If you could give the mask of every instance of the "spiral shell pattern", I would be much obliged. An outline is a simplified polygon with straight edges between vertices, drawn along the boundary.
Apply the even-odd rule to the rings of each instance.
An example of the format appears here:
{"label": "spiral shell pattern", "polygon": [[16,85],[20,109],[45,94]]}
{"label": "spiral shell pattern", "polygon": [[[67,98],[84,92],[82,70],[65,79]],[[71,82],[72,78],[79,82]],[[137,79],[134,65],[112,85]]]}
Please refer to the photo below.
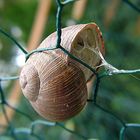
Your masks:
{"label": "spiral shell pattern", "polygon": [[[20,76],[20,83],[22,91],[25,96],[29,101],[35,110],[43,117],[48,120],[53,121],[63,121],[68,119],[74,116],[80,112],[84,107],[88,98],[86,82],[90,76],[91,76],[92,72],[79,63],[69,57],[69,56],[59,49],[55,49],[57,50],[47,51],[36,53],[30,56],[22,70]],[[98,54],[99,50],[104,55],[104,49],[103,42],[100,31],[96,24],[81,24],[72,26],[62,29],[62,34],[61,39],[62,37],[61,46],[63,47],[73,55],[77,57],[94,68],[100,64],[101,59]],[[51,48],[55,47],[56,43],[57,36],[55,31],[40,44],[39,48]]]}

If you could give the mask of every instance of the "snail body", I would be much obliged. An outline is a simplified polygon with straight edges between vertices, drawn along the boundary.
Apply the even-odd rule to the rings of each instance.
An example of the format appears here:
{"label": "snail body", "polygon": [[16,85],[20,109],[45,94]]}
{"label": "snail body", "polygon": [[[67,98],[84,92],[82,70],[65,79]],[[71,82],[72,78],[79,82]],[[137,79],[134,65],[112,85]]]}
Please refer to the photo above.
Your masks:
{"label": "snail body", "polygon": [[[20,77],[20,83],[22,91],[25,96],[29,101],[35,110],[42,116],[48,120],[53,121],[63,121],[68,119],[74,116],[80,112],[84,107],[86,103],[88,96],[86,82],[92,74],[92,72],[81,64],[76,61],[72,59],[60,49],[55,49],[55,50],[40,52],[32,54],[26,63],[21,72]],[[101,59],[98,54],[99,50],[103,55],[104,53],[103,41],[101,35],[101,34],[96,24],[81,24],[79,25],[75,25],[62,29],[61,46],[73,55],[77,57],[92,67],[97,67],[100,63]],[[57,37],[56,32],[49,36],[40,44],[39,48],[54,48],[56,45],[56,41]]]}

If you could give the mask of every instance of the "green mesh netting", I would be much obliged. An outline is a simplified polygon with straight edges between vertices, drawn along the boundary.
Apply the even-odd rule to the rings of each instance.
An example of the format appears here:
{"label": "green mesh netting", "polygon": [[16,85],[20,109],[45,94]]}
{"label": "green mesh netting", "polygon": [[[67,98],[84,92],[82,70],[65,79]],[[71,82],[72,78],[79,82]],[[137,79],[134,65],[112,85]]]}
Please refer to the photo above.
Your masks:
{"label": "green mesh netting", "polygon": [[[80,127],[78,132],[75,130],[70,129],[63,123],[54,122],[50,122],[45,120],[34,120],[30,115],[25,113],[9,104],[5,96],[5,92],[3,89],[2,82],[10,80],[16,80],[20,77],[16,76],[14,77],[0,77],[0,103],[1,111],[5,118],[7,122],[8,126],[4,126],[0,125],[1,128],[5,128],[5,131],[0,134],[0,140],[9,140],[13,139],[17,140],[22,139],[27,139],[31,140],[34,139],[43,140],[50,139],[50,135],[48,133],[53,134],[53,130],[54,126],[56,132],[57,130],[59,134],[59,127],[67,132],[67,136],[69,133],[76,136],[76,139],[94,140],[95,138],[98,139],[97,135],[92,137],[88,134],[79,133],[81,128]],[[66,0],[62,1],[60,0],[56,0],[57,6],[58,6],[56,18],[57,41],[56,47],[52,49],[38,49],[34,50],[31,52],[29,52],[18,43],[12,36],[0,29],[0,32],[6,36],[14,42],[21,51],[25,54],[26,60],[34,53],[52,50],[55,49],[59,49],[64,52],[70,57],[83,65],[88,69],[89,69],[95,74],[96,78],[96,80],[92,89],[93,97],[87,100],[87,101],[90,106],[88,113],[86,111],[82,114],[87,113],[87,117],[89,114],[89,119],[91,114],[89,112],[94,108],[97,113],[99,113],[99,110],[104,116],[104,114],[108,114],[108,118],[109,117],[115,120],[113,121],[118,121],[121,125],[120,129],[120,133],[118,139],[123,140],[124,140],[126,135],[126,131],[130,128],[129,133],[140,127],[140,124],[134,123],[127,123],[120,117],[100,105],[97,100],[98,94],[98,90],[100,87],[100,83],[103,78],[107,77],[109,78],[114,75],[125,74],[138,74],[140,73],[140,69],[134,70],[120,70],[114,67],[108,63],[106,61],[103,57],[102,59],[103,63],[104,71],[103,71],[99,73],[95,72],[94,68],[91,67],[87,64],[81,60],[71,54],[61,46],[60,47],[61,39],[61,17],[64,6],[72,2],[74,2],[74,0]],[[24,116],[25,119],[29,121],[29,127],[15,127],[13,122],[9,120],[6,110],[6,107],[10,108],[16,112],[18,114]],[[139,12],[140,12],[140,9],[135,5],[128,0],[122,0],[125,2],[135,10]],[[49,131],[46,135],[44,131],[39,131],[46,128],[45,132]],[[95,125],[93,124],[86,124],[89,125]],[[48,130],[50,127],[51,131]],[[132,136],[131,140],[134,139]],[[92,131],[97,131],[93,129]],[[107,124],[110,125],[112,124]]]}

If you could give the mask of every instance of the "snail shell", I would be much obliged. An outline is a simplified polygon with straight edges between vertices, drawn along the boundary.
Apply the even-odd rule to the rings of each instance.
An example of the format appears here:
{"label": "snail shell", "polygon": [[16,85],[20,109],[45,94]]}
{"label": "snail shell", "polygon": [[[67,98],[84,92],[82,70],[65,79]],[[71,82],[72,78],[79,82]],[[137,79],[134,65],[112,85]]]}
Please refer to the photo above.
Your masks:
{"label": "snail shell", "polygon": [[[30,56],[22,70],[20,76],[20,83],[22,91],[25,96],[30,102],[34,109],[42,116],[48,120],[53,121],[63,121],[69,119],[77,114],[83,109],[86,104],[87,98],[88,97],[87,90],[86,82],[92,74],[92,72],[81,64],[76,61],[72,59],[60,49],[56,49],[56,50],[40,52],[34,54]],[[62,29],[61,46],[72,54],[80,59],[94,68],[100,64],[101,59],[99,55],[99,51],[104,55],[104,46],[101,34],[97,25],[93,23],[91,24],[83,24],[75,25]],[[56,45],[57,36],[56,31],[49,36],[40,44],[39,48],[54,48]]]}

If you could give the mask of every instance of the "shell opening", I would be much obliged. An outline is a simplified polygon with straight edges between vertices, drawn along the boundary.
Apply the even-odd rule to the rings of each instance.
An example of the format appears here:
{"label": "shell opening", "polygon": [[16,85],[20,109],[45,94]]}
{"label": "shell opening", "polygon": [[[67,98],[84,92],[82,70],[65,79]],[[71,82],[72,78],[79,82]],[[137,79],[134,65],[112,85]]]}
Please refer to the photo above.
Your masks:
{"label": "shell opening", "polygon": [[[102,46],[103,41],[102,40],[100,37],[101,37],[101,35],[100,31],[96,29],[98,27],[96,26],[87,26],[79,32],[75,38],[72,44],[72,48],[71,50],[72,54],[86,63],[93,68],[96,69],[99,64],[100,64],[101,60],[100,55],[99,56],[101,50],[101,52],[103,51],[100,49],[103,49]],[[92,73],[91,71],[82,65],[80,65],[80,66],[83,71],[85,75],[87,81],[90,77],[91,77]]]}

